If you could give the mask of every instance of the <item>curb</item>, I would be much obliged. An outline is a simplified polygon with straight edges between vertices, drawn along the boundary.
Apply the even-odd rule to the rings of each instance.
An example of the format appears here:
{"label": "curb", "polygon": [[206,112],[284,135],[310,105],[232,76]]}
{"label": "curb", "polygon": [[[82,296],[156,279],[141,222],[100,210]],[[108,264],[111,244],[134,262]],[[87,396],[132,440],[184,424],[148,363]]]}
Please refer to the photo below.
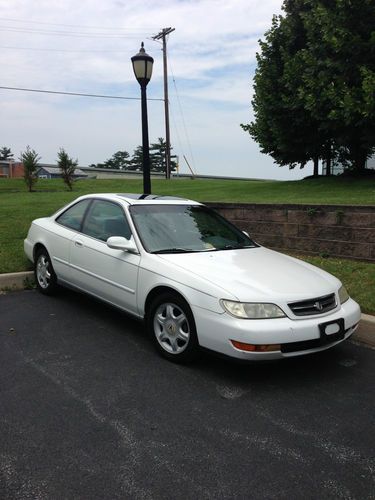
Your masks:
{"label": "curb", "polygon": [[[0,274],[0,292],[14,291],[32,287],[34,279],[34,275],[33,271],[28,271],[26,272]],[[358,328],[351,338],[355,342],[368,346],[375,349],[375,317],[367,314],[362,314],[360,323]]]}
{"label": "curb", "polygon": [[33,271],[29,271],[25,272],[9,273],[4,274],[0,274],[0,291],[6,291],[21,290],[27,288],[27,284],[32,285],[34,279],[34,275]]}

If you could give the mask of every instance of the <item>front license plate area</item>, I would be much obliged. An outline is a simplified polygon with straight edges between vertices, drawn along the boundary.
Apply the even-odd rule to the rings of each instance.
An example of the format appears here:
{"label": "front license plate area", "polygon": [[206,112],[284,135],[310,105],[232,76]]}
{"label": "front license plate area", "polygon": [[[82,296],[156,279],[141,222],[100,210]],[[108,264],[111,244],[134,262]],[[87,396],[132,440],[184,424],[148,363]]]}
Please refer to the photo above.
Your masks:
{"label": "front license plate area", "polygon": [[320,336],[322,343],[328,343],[337,341],[343,339],[345,335],[345,327],[344,320],[343,318],[331,321],[319,324]]}

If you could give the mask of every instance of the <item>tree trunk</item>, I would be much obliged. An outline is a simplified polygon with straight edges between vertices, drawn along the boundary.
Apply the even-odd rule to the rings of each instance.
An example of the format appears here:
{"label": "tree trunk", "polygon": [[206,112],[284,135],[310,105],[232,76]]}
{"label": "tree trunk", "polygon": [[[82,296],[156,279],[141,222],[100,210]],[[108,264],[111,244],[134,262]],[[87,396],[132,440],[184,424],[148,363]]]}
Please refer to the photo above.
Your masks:
{"label": "tree trunk", "polygon": [[354,168],[357,172],[361,172],[365,169],[367,156],[367,151],[365,151],[359,146],[355,149],[353,157],[353,164]]}
{"label": "tree trunk", "polygon": [[316,177],[320,176],[319,175],[319,160],[318,156],[315,156],[313,160],[314,162],[313,176]]}
{"label": "tree trunk", "polygon": [[331,160],[332,162],[331,153],[331,145],[329,145],[327,149],[326,160],[326,176],[331,176]]}

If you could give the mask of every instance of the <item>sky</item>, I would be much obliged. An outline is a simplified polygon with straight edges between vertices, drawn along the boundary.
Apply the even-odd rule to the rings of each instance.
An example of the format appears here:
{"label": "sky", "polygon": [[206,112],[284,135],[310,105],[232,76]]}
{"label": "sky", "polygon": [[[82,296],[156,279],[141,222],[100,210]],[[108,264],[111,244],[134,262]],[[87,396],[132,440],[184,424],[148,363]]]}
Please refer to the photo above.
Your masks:
{"label": "sky", "polygon": [[179,156],[180,172],[189,173],[184,156],[197,174],[269,179],[295,180],[312,174],[311,167],[291,170],[274,164],[272,158],[261,153],[259,147],[239,125],[252,121],[252,81],[256,67],[256,55],[260,40],[271,25],[272,16],[281,12],[282,0],[79,0],[0,0],[0,87],[10,87],[131,97],[127,100],[67,96],[0,89],[0,147],[9,146],[17,159],[27,145],[36,150],[44,163],[56,163],[57,152],[62,147],[83,166],[103,162],[120,150],[133,151],[141,142],[141,121],[140,88],[132,72],[131,57],[138,52],[142,41],[148,54],[154,58],[153,76],[147,88],[150,144],[165,136],[163,93],[163,64],[161,43],[152,39],[162,28],[176,28],[168,37],[168,72],[172,153]]}

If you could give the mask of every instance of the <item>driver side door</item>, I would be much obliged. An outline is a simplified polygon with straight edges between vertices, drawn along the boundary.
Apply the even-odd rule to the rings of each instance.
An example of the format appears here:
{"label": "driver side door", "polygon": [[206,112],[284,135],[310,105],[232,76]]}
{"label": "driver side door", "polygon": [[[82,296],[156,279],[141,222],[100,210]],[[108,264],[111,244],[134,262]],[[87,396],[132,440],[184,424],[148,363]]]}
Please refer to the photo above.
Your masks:
{"label": "driver side door", "polygon": [[132,236],[131,231],[122,207],[116,203],[108,200],[97,199],[92,202],[84,221],[80,232],[71,240],[70,264],[74,277],[74,282],[76,286],[100,298],[134,314],[138,314],[136,299],[140,255],[109,248],[106,243],[107,239],[111,236],[122,236],[128,239]]}

